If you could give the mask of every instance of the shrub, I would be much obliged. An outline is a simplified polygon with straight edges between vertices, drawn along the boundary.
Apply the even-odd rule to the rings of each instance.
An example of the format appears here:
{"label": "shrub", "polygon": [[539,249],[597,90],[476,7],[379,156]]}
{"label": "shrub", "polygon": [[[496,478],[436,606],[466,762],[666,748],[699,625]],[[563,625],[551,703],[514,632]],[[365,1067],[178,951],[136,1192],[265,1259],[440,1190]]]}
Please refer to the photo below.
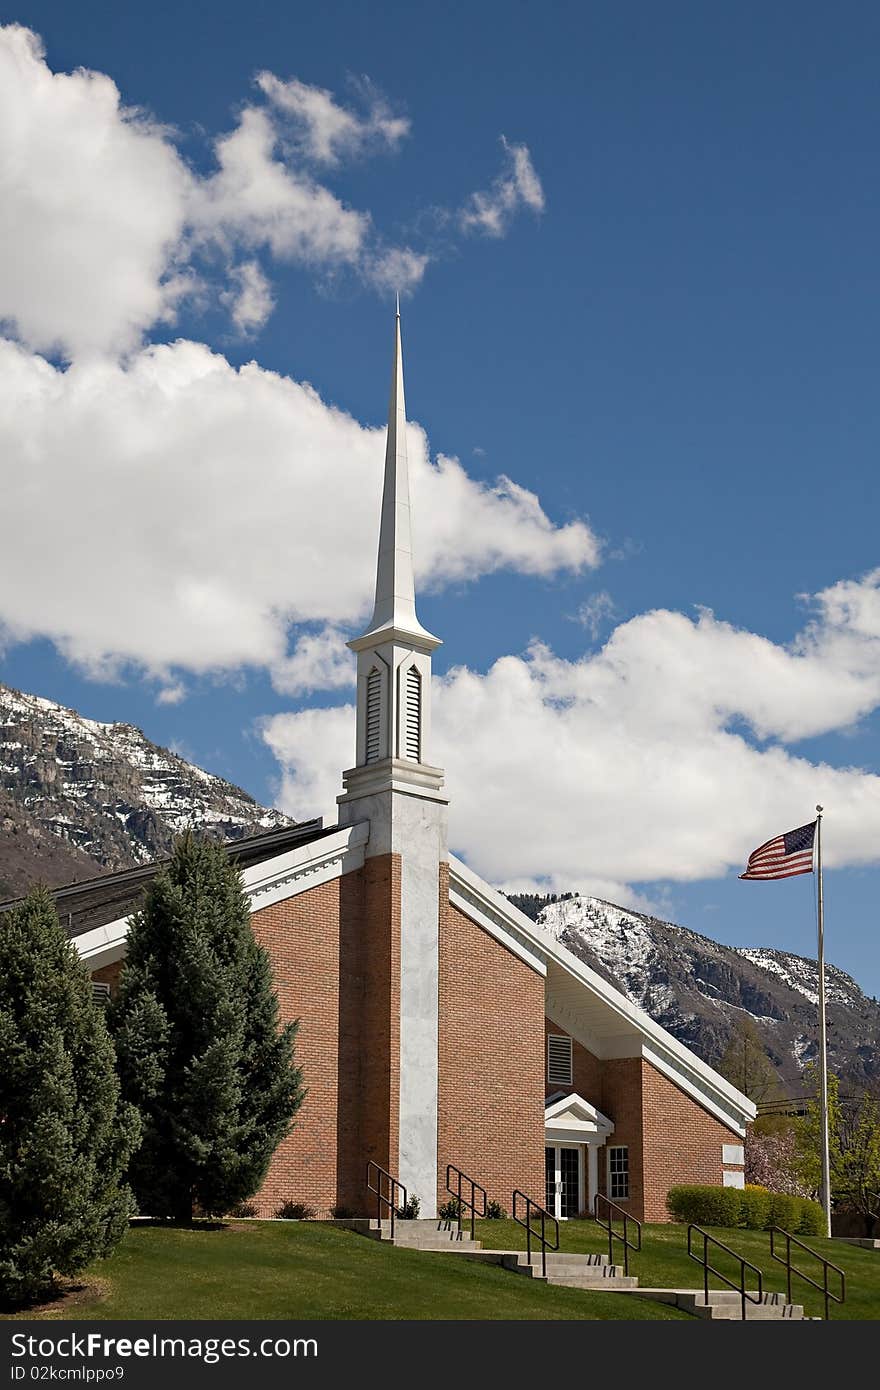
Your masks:
{"label": "shrub", "polygon": [[335,1220],[352,1219],[355,1215],[354,1211],[343,1205],[331,1206],[331,1217]]}
{"label": "shrub", "polygon": [[798,1218],[798,1205],[801,1199],[797,1198],[785,1193],[771,1193],[767,1222],[767,1227],[776,1226],[791,1232],[795,1232]]}
{"label": "shrub", "polygon": [[742,1191],[738,1189],[713,1186],[680,1185],[670,1189],[667,1198],[667,1207],[674,1220],[702,1225],[733,1227],[741,1224],[743,1216],[742,1205]]}
{"label": "shrub", "polygon": [[251,1202],[240,1202],[235,1205],[230,1212],[229,1215],[235,1218],[253,1218],[257,1216],[257,1205]]}
{"label": "shrub", "polygon": [[763,1186],[751,1184],[747,1184],[740,1192],[741,1219],[739,1224],[751,1230],[765,1230],[771,1224],[769,1220],[772,1196],[770,1192]]}
{"label": "shrub", "polygon": [[462,1204],[456,1196],[438,1207],[438,1218],[443,1221],[457,1221],[462,1211]]}
{"label": "shrub", "polygon": [[291,1220],[306,1220],[314,1218],[316,1214],[315,1209],[303,1202],[285,1201],[274,1213],[276,1219]]}
{"label": "shrub", "polygon": [[507,1210],[497,1200],[489,1200],[486,1205],[486,1212],[485,1214],[487,1219],[507,1219]]}
{"label": "shrub", "polygon": [[408,1200],[404,1207],[399,1212],[401,1219],[415,1220],[418,1219],[420,1211],[420,1199],[413,1195]]}
{"label": "shrub", "polygon": [[825,1219],[825,1214],[820,1204],[807,1198],[794,1198],[797,1205],[797,1224],[793,1229],[793,1233],[804,1235],[824,1235],[826,1230]]}

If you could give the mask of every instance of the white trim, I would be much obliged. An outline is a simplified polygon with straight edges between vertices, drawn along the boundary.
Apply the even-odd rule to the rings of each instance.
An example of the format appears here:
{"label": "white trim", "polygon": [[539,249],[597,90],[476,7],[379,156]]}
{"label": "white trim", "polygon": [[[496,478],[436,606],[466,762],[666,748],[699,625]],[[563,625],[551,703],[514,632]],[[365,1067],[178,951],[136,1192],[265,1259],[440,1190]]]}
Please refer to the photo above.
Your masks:
{"label": "white trim", "polygon": [[[241,874],[252,912],[296,895],[362,867],[369,833],[369,823],[359,822],[309,844],[298,847],[244,870]],[[77,951],[93,970],[124,957],[129,915],[71,938]]]}
{"label": "white trim", "polygon": [[615,1123],[577,1093],[573,1092],[545,1106],[545,1134],[552,1133],[555,1137],[554,1142],[561,1142],[560,1137],[564,1132],[572,1136],[571,1142],[602,1144],[614,1131]]}
{"label": "white trim", "polygon": [[[530,920],[456,858],[450,854],[449,859],[450,876],[449,883],[450,903],[474,921],[488,933],[542,976],[546,976],[545,958],[531,938],[532,933],[523,931],[521,923],[534,927]],[[503,910],[505,902],[510,912]]]}
{"label": "white trim", "polygon": [[[450,896],[469,915],[500,941],[507,934],[517,942],[516,953],[525,959],[543,960],[543,974],[551,961],[596,996],[620,1019],[620,1034],[601,1043],[595,1054],[601,1059],[610,1056],[643,1056],[737,1134],[744,1137],[746,1124],[755,1119],[756,1106],[722,1076],[559,943],[550,932],[535,923],[454,856],[450,855]],[[577,1030],[566,1023],[566,1029],[577,1038]]]}

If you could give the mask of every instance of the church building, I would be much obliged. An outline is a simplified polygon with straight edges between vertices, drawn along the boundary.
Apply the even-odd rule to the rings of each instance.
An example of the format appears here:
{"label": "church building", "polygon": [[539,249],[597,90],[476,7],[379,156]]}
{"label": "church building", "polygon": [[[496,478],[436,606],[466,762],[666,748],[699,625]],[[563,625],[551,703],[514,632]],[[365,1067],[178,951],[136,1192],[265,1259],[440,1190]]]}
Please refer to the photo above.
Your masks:
{"label": "church building", "polygon": [[[415,607],[400,319],[397,312],[374,611],[365,631],[349,643],[357,658],[357,706],[354,765],[342,773],[336,826],[309,823],[252,837],[231,847],[251,902],[253,930],[271,958],[283,1019],[300,1019],[296,1054],[309,1090],[293,1130],[277,1151],[256,1205],[268,1217],[285,1201],[305,1203],[319,1216],[364,1214],[376,1210],[365,1186],[370,1159],[401,1181],[430,1217],[446,1196],[446,1165],[454,1164],[509,1210],[514,1188],[563,1219],[589,1211],[600,1192],[640,1219],[665,1221],[667,1189],[678,1182],[743,1186],[743,1137],[756,1109],[744,1095],[521,912],[448,849],[448,798],[443,771],[431,758],[432,654],[441,642],[421,625]],[[125,954],[127,924],[155,865],[63,888],[56,894],[59,910],[99,989],[112,990]]]}

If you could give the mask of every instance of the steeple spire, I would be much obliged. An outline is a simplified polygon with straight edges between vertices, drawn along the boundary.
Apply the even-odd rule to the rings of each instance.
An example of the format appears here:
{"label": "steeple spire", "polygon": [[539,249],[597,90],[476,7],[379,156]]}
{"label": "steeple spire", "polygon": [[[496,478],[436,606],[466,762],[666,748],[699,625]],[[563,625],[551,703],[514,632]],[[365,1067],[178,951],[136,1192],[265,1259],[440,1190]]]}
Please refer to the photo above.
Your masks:
{"label": "steeple spire", "polygon": [[413,566],[409,480],[399,298],[396,307],[394,350],[390,392],[378,558],[374,610],[366,631],[349,644],[356,651],[382,637],[394,635],[413,639],[413,645],[429,651],[440,645],[440,640],[423,628],[416,614]]}

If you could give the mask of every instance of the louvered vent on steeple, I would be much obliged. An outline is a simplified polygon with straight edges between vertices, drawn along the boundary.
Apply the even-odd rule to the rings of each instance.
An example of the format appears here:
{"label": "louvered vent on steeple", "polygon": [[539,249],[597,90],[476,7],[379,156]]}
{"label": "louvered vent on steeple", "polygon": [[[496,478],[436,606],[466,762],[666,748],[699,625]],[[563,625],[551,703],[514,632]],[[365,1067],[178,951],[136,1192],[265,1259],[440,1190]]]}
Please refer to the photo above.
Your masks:
{"label": "louvered vent on steeple", "polygon": [[420,673],[414,665],[407,670],[405,693],[405,756],[417,762],[421,761],[421,723],[422,711],[421,706],[422,686]]}
{"label": "louvered vent on steeple", "polygon": [[379,761],[381,746],[381,672],[374,666],[369,673],[367,681],[366,716],[366,763]]}

